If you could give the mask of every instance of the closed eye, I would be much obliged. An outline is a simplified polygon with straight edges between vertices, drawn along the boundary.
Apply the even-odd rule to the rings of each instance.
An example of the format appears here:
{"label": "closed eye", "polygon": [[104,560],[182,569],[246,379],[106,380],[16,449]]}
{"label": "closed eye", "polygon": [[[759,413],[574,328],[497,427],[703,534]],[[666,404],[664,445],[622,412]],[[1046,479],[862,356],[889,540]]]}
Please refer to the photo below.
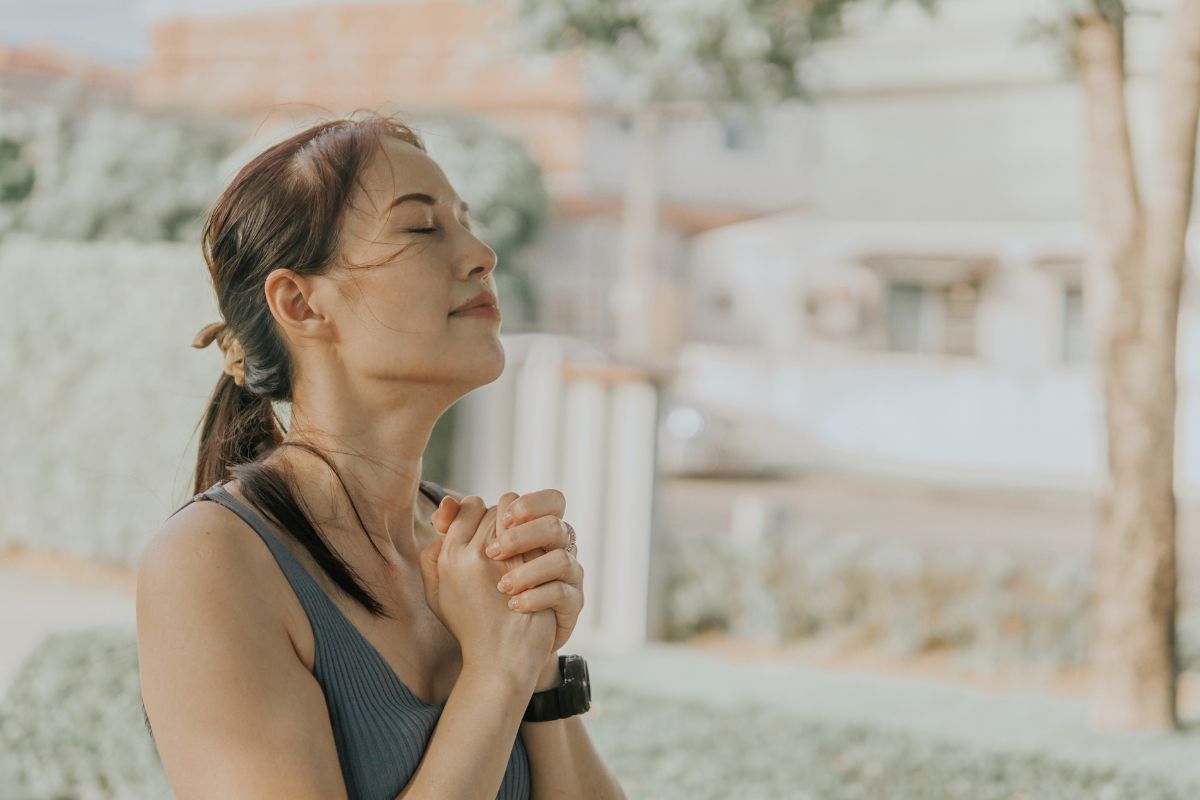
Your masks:
{"label": "closed eye", "polygon": [[409,233],[410,232],[421,233],[427,233],[436,232],[438,228],[421,228],[419,229],[410,229]]}

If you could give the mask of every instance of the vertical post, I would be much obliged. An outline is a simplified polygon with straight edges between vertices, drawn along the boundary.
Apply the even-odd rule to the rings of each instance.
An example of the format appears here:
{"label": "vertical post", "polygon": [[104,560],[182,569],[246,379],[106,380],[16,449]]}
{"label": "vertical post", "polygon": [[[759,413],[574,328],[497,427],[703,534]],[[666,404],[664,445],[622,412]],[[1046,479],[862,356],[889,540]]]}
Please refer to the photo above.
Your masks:
{"label": "vertical post", "polygon": [[654,299],[656,273],[655,264],[659,208],[657,170],[658,112],[644,107],[634,114],[633,137],[624,202],[617,279],[612,296],[615,338],[612,349],[620,357],[632,360],[644,359],[654,336],[652,306]]}
{"label": "vertical post", "polygon": [[619,384],[612,390],[610,418],[612,423],[608,464],[607,521],[604,531],[605,548],[602,558],[602,592],[601,625],[610,644],[620,649],[643,643],[647,639],[651,572],[653,503],[656,477],[656,390],[647,381],[631,381]]}
{"label": "vertical post", "polygon": [[583,641],[594,636],[600,622],[599,610],[604,600],[603,587],[599,580],[604,571],[600,567],[605,552],[603,530],[605,504],[604,499],[608,492],[605,465],[606,448],[610,427],[607,390],[599,380],[581,377],[566,382],[563,437],[564,448],[562,489],[568,500],[567,517],[580,534],[577,543],[577,556],[584,569],[584,607],[573,634]]}

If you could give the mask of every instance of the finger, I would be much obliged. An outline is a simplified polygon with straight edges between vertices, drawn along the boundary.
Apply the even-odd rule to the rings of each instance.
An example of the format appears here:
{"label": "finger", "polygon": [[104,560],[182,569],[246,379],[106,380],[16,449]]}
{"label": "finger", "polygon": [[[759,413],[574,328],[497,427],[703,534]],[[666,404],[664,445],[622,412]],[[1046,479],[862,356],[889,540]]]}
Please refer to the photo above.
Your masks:
{"label": "finger", "polygon": [[499,549],[494,557],[502,559],[540,547],[547,551],[563,548],[569,539],[563,522],[560,518],[551,515],[541,517],[509,528],[498,533]]}
{"label": "finger", "polygon": [[557,489],[549,488],[522,495],[507,509],[512,516],[511,520],[505,520],[502,515],[502,521],[505,527],[512,527],[523,522],[527,522],[546,515],[556,516],[562,518],[565,512],[566,500],[562,492]]}
{"label": "finger", "polygon": [[522,496],[515,492],[509,491],[501,495],[497,505],[500,522],[497,527],[498,532],[506,529],[512,525],[505,521],[511,512],[512,503],[519,499]]}
{"label": "finger", "polygon": [[582,607],[582,593],[576,587],[562,581],[553,581],[529,589],[510,598],[509,607],[521,612],[528,613],[553,608],[557,613],[568,614],[578,614]]}
{"label": "finger", "polygon": [[431,521],[436,531],[441,534],[445,534],[458,512],[460,505],[456,498],[446,494],[432,516]]}
{"label": "finger", "polygon": [[518,565],[505,574],[497,584],[499,590],[507,594],[517,594],[533,587],[556,580],[560,580],[578,587],[582,586],[582,571],[573,555],[560,548],[545,553],[534,559]]}
{"label": "finger", "polygon": [[509,491],[500,496],[497,506],[497,516],[498,522],[494,534],[488,541],[485,553],[490,556],[495,557],[493,554],[499,552],[497,542],[500,535],[504,527],[500,521],[513,501],[519,498],[519,494]]}
{"label": "finger", "polygon": [[498,510],[496,506],[485,507],[484,512],[476,523],[476,529],[471,537],[468,547],[482,556],[487,543],[491,541],[495,531]]}
{"label": "finger", "polygon": [[474,541],[477,530],[487,511],[482,498],[474,495],[464,497],[456,516],[449,526],[444,541],[444,549],[448,550],[454,547],[466,547],[471,545]]}
{"label": "finger", "polygon": [[440,538],[420,551],[418,559],[419,570],[421,575],[424,596],[427,604],[433,609],[437,603],[439,583],[438,562],[444,540]]}

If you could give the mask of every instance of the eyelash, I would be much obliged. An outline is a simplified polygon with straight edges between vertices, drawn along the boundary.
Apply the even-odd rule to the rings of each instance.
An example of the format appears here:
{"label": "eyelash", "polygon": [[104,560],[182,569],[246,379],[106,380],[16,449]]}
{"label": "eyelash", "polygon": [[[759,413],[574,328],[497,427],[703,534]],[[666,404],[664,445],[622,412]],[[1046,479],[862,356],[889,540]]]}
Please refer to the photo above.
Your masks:
{"label": "eyelash", "polygon": [[[427,227],[429,228],[410,229],[409,233],[410,232],[419,233],[429,233],[438,231],[439,229],[435,227]],[[469,224],[465,225],[469,232],[473,230]]]}

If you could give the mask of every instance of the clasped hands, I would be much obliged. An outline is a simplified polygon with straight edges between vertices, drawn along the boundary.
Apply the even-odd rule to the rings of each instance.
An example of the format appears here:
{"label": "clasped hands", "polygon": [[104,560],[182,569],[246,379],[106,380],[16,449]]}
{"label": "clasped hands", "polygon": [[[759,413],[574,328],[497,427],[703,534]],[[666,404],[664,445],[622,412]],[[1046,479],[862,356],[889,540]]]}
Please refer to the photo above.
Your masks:
{"label": "clasped hands", "polygon": [[[522,614],[550,608],[555,612],[557,627],[552,651],[556,651],[566,642],[574,628],[583,605],[583,569],[574,554],[565,549],[570,537],[562,518],[565,511],[565,496],[557,489],[546,489],[522,495],[507,491],[499,500],[495,535],[486,550],[487,556],[512,566],[496,586],[497,590],[510,596],[509,606]],[[435,530],[444,536],[458,513],[460,504],[454,497],[446,496],[431,519]]]}

